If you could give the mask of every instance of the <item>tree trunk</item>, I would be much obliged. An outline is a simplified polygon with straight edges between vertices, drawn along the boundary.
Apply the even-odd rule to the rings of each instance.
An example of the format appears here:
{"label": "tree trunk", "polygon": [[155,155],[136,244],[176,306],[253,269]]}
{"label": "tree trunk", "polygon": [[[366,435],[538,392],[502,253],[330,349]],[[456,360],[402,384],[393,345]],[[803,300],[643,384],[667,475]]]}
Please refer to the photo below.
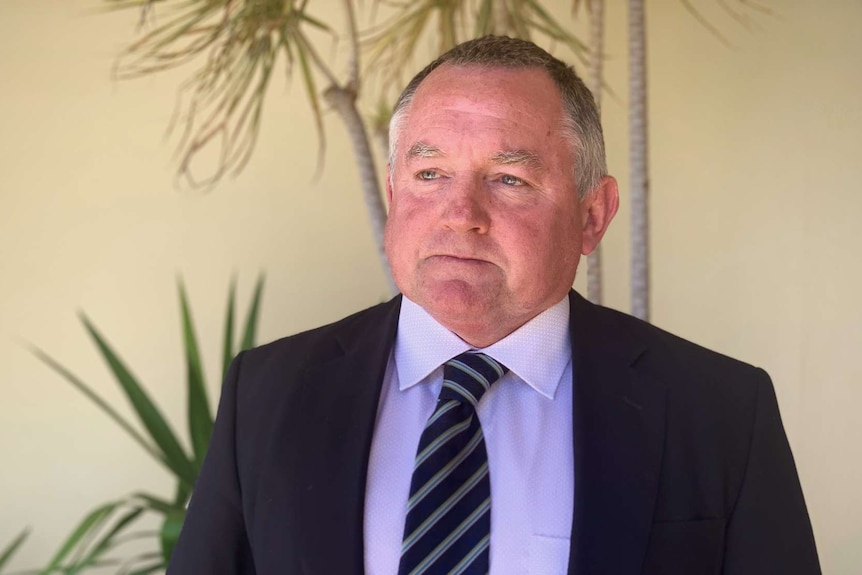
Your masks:
{"label": "tree trunk", "polygon": [[389,134],[388,127],[380,126],[374,130],[374,138],[378,147],[382,157],[388,161],[389,155]]}
{"label": "tree trunk", "polygon": [[492,4],[492,12],[493,34],[498,35],[507,35],[509,31],[508,18],[508,9],[505,0],[495,0]]}
{"label": "tree trunk", "polygon": [[381,194],[376,172],[374,159],[366,129],[356,107],[356,94],[346,89],[333,85],[325,93],[325,97],[345,123],[355,156],[364,200],[379,256],[386,275],[391,294],[398,293],[384,249],[384,231],[387,218],[387,214]]}
{"label": "tree trunk", "polygon": [[[588,6],[590,17],[589,42],[591,57],[588,72],[588,85],[593,95],[597,107],[601,112],[601,102],[603,83],[604,44],[604,0],[589,0]],[[591,302],[601,305],[603,301],[602,292],[602,268],[601,245],[599,244],[587,258],[587,297]]]}
{"label": "tree trunk", "polygon": [[649,322],[649,296],[648,175],[647,132],[646,55],[644,0],[629,0],[629,45],[630,79],[629,125],[630,131],[630,165],[631,229],[631,259],[632,315]]}
{"label": "tree trunk", "polygon": [[390,293],[394,295],[398,293],[385,252],[384,237],[387,214],[382,197],[367,130],[356,106],[360,86],[359,69],[359,59],[360,53],[357,24],[351,0],[343,0],[342,5],[345,11],[350,51],[348,63],[348,81],[341,85],[334,74],[310,44],[306,41],[306,48],[311,59],[318,69],[330,81],[330,86],[324,93],[324,98],[344,121],[356,160],[362,193],[379,258],[385,274]]}

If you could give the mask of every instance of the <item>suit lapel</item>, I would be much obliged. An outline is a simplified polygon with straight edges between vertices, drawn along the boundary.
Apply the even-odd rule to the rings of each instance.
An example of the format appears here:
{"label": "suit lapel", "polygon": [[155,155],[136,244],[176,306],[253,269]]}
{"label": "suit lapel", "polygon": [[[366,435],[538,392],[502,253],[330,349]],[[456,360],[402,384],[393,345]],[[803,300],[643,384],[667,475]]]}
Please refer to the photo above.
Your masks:
{"label": "suit lapel", "polygon": [[657,493],[665,423],[665,388],[639,371],[635,362],[649,350],[630,333],[617,324],[620,320],[616,313],[591,305],[573,291],[570,295],[574,377],[573,422],[575,473],[575,503],[569,573],[579,575],[594,574],[633,575],[640,572],[650,533],[654,506]]}
{"label": "suit lapel", "polygon": [[301,440],[299,459],[304,464],[296,471],[298,479],[293,497],[302,527],[300,552],[303,573],[309,575],[358,574],[363,572],[363,525],[365,489],[368,461],[381,386],[395,333],[400,306],[400,297],[369,312],[359,321],[349,322],[338,337],[338,351],[307,368],[298,399],[297,413],[306,436]]}

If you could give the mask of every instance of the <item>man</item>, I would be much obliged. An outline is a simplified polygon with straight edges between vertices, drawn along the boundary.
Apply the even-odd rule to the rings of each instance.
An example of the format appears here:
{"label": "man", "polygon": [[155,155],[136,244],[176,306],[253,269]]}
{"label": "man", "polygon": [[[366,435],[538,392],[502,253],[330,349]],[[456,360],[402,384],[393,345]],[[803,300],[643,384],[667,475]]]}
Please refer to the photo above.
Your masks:
{"label": "man", "polygon": [[399,99],[391,125],[386,246],[393,273],[403,296],[335,323],[242,354],[234,362],[225,385],[213,439],[169,573],[240,574],[470,573],[515,574],[811,574],[820,572],[810,524],[769,378],[764,372],[703,349],[622,314],[587,303],[571,289],[580,257],[596,248],[618,207],[617,186],[606,173],[601,129],[591,95],[572,70],[529,42],[489,36],[457,46],[416,76]]}

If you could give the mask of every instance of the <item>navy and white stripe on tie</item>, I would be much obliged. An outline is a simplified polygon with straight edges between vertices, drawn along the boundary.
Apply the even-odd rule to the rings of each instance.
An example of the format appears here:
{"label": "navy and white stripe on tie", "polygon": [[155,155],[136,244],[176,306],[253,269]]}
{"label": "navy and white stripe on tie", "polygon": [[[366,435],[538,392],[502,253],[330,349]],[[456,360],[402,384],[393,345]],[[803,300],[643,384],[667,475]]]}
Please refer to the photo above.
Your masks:
{"label": "navy and white stripe on tie", "polygon": [[476,408],[483,395],[495,381],[507,372],[506,368],[488,356],[480,353],[464,353],[444,363],[444,380],[436,408],[427,423],[420,439],[412,479],[398,575],[441,574],[486,575],[489,569],[490,517],[490,485],[487,454]]}

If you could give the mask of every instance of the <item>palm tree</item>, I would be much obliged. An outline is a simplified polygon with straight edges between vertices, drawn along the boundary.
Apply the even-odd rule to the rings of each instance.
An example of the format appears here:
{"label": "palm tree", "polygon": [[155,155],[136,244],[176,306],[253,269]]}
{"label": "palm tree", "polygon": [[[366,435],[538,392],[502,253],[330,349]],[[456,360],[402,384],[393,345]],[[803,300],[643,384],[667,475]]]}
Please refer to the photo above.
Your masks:
{"label": "palm tree", "polygon": [[646,29],[643,0],[629,0],[628,5],[629,29],[628,41],[629,51],[629,131],[630,195],[632,219],[631,224],[631,313],[636,317],[649,321],[649,257],[648,200],[649,182],[648,177],[646,55]]}
{"label": "palm tree", "polygon": [[[345,72],[340,75],[319,55],[310,37],[311,33],[323,33],[335,37],[332,27],[308,14],[308,0],[105,0],[113,10],[140,9],[142,26],[153,20],[156,4],[164,11],[163,22],[129,45],[117,61],[118,78],[134,78],[189,64],[199,66],[182,87],[178,110],[181,123],[179,176],[194,187],[212,186],[228,173],[236,174],[246,166],[256,143],[266,93],[277,60],[285,60],[288,77],[298,70],[303,81],[316,125],[320,143],[319,158],[323,157],[325,142],[322,120],[322,103],[317,81],[324,80],[323,98],[337,113],[345,124],[358,166],[360,184],[380,259],[390,283],[390,291],[395,291],[383,249],[383,232],[386,214],[367,130],[357,108],[357,100],[361,88],[359,31],[352,0],[341,0],[349,53]],[[218,166],[210,177],[200,180],[193,175],[192,162],[200,151],[213,146],[220,147]]]}
{"label": "palm tree", "polygon": [[[604,54],[604,0],[588,0],[587,7],[590,19],[588,44],[590,56],[587,71],[587,84],[593,95],[596,105],[600,113],[603,86]],[[590,301],[599,305],[603,303],[601,243],[587,256],[587,296]],[[581,0],[574,0],[573,7],[576,13],[581,3]]]}
{"label": "palm tree", "polygon": [[[631,224],[630,239],[631,251],[631,314],[649,322],[650,283],[649,278],[649,194],[646,48],[646,24],[643,0],[628,0],[629,33],[628,37],[629,59],[629,145]],[[718,0],[717,6],[742,26],[749,27],[746,11],[770,15],[771,11],[751,0]],[[726,45],[731,45],[716,27],[694,7],[690,0],[680,0],[682,4],[701,25]],[[739,4],[738,10],[733,4]]]}

